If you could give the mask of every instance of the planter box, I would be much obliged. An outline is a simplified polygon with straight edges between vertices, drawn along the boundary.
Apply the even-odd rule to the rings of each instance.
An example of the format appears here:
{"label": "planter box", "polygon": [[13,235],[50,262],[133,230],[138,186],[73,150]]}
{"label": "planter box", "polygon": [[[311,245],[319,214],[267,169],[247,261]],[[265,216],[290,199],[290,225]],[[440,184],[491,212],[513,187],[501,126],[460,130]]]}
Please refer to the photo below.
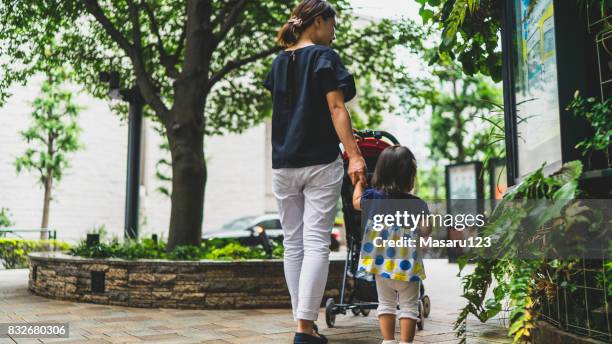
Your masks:
{"label": "planter box", "polygon": [[[99,259],[77,257],[55,252],[29,254],[29,290],[37,295],[64,300],[126,306],[143,307],[204,309],[276,308],[292,306],[284,277],[282,259],[269,260],[214,261],[210,260],[192,261]],[[331,260],[329,274],[324,300],[330,297],[338,298],[342,280],[344,260]]]}

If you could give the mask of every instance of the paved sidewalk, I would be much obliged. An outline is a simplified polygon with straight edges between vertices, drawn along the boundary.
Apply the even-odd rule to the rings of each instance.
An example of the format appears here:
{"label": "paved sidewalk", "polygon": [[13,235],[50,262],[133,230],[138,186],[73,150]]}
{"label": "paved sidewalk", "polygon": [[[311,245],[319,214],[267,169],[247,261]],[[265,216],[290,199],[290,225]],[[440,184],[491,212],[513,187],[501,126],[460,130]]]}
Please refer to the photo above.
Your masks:
{"label": "paved sidewalk", "polygon": [[[294,325],[290,320],[290,310],[282,309],[235,310],[199,310],[145,309],[67,302],[48,299],[30,294],[27,290],[27,270],[0,271],[0,323],[58,321],[70,323],[70,339],[20,339],[0,338],[0,343],[152,343],[249,343],[258,344],[291,343]],[[432,301],[431,316],[425,321],[425,330],[417,332],[415,343],[457,343],[451,328],[462,302],[459,296],[461,291],[456,266],[441,260],[425,262],[429,275],[424,284]],[[327,329],[324,322],[324,313],[322,311],[319,322],[322,332],[329,336],[331,344],[375,344],[380,342],[374,312],[368,317],[348,315],[337,315],[336,328]],[[468,343],[509,343],[499,320],[493,320],[484,325],[476,321],[468,323],[469,336]]]}

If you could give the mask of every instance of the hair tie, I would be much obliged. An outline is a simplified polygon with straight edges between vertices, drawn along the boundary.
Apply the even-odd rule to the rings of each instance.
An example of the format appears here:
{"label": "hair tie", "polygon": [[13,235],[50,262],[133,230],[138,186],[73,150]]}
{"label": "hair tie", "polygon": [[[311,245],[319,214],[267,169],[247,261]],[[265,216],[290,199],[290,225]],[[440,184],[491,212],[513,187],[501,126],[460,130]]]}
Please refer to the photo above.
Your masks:
{"label": "hair tie", "polygon": [[303,20],[295,16],[293,16],[289,19],[288,23],[290,23],[294,25],[294,26],[298,28],[303,24]]}

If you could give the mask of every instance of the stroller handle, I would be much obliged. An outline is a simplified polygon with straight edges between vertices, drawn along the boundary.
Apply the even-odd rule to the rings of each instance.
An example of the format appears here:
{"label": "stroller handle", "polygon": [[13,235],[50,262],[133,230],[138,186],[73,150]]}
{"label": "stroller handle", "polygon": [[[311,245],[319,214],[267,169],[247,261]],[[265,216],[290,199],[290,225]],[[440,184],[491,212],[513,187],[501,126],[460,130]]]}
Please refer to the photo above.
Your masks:
{"label": "stroller handle", "polygon": [[374,131],[376,130],[364,129],[366,130],[354,130],[354,134],[359,137],[364,138],[374,138],[378,139],[385,138],[395,145],[399,145],[399,141],[391,134],[389,132],[378,130]]}

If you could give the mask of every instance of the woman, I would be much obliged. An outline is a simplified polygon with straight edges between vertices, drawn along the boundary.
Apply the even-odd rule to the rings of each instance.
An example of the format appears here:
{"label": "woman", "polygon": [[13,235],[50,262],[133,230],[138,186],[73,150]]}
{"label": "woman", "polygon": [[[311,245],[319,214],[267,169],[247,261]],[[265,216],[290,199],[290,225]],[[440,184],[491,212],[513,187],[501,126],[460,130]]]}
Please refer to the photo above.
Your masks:
{"label": "woman", "polygon": [[358,179],[365,183],[365,162],[354,139],[350,117],[345,105],[356,93],[353,77],[345,69],[337,53],[329,47],[335,37],[335,11],[327,2],[320,0],[303,0],[293,11],[291,17],[278,33],[277,42],[284,48],[274,60],[271,71],[263,85],[272,92],[273,103],[272,136],[273,191],[277,201],[284,234],[284,271],[292,302],[293,314],[298,326],[293,343],[327,343],[327,339],[319,334],[314,323],[318,316],[328,274],[330,235],[334,219],[344,171],[339,146],[340,140],[349,158],[348,174],[354,184]]}

